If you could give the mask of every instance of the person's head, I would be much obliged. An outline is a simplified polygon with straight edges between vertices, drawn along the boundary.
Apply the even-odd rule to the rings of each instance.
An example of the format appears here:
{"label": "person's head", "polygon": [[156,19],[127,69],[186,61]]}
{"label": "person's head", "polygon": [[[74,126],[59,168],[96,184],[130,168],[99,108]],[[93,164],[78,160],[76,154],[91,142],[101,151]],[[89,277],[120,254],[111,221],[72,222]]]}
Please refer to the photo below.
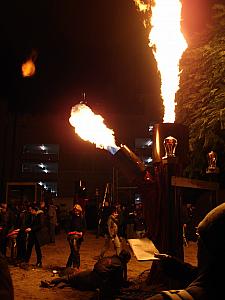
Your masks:
{"label": "person's head", "polygon": [[1,203],[1,210],[2,212],[6,212],[7,210],[7,203]]}
{"label": "person's head", "polygon": [[112,207],[111,214],[113,217],[117,217],[118,215],[118,213],[116,207]]}
{"label": "person's head", "polygon": [[77,215],[83,214],[82,213],[82,209],[80,205],[79,204],[75,204],[73,208],[73,212]]}
{"label": "person's head", "polygon": [[38,208],[36,206],[32,205],[30,206],[29,207],[29,211],[32,215],[36,215],[37,214]]}
{"label": "person's head", "polygon": [[198,248],[198,260],[199,266],[204,265],[205,262],[214,261],[218,259],[225,261],[223,254],[225,251],[225,202],[210,211],[199,224],[197,228],[197,234],[199,235]]}
{"label": "person's head", "polygon": [[122,250],[121,251],[119,255],[120,258],[122,262],[127,263],[130,261],[131,257],[131,255],[129,251],[124,249]]}
{"label": "person's head", "polygon": [[40,209],[44,209],[45,207],[45,203],[46,202],[42,201],[40,203]]}

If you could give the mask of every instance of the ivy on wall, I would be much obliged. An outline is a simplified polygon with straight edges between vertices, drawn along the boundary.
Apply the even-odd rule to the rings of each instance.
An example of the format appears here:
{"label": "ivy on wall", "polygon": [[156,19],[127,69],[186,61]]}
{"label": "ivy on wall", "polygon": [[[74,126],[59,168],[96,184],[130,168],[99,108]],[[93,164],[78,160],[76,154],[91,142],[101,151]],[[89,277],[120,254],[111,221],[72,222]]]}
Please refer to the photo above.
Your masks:
{"label": "ivy on wall", "polygon": [[176,95],[176,122],[187,126],[189,130],[190,160],[189,164],[185,171],[185,176],[193,178],[200,178],[204,176],[207,165],[207,153],[212,150],[216,152],[218,157],[217,163],[221,170],[221,174],[225,173],[225,4],[221,3],[217,0],[217,4],[212,5],[212,18],[203,33],[195,35],[190,42],[188,48],[184,53],[180,62],[180,66],[182,71],[180,77],[180,88]]}

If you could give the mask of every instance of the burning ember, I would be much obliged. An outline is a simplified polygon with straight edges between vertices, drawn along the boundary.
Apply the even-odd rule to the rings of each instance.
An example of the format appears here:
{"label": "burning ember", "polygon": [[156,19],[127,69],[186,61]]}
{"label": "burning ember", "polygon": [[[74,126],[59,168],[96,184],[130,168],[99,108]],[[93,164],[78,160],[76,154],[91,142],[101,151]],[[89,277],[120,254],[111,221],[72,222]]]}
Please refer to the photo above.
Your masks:
{"label": "burning ember", "polygon": [[[183,52],[187,48],[187,44],[182,34],[180,22],[181,20],[181,10],[182,6],[180,0],[155,0],[153,5],[151,7],[152,14],[151,19],[151,30],[149,36],[149,43],[150,47],[153,47],[153,51],[161,76],[161,93],[164,103],[164,123],[173,123],[175,120],[175,95],[179,87],[179,62]],[[140,11],[144,11],[144,5],[142,1],[138,0],[134,0],[135,4],[138,6]]]}
{"label": "burning ember", "polygon": [[104,123],[104,119],[100,115],[96,115],[86,104],[80,103],[72,107],[71,114],[69,120],[70,124],[75,128],[75,132],[85,141],[88,141],[96,145],[97,148],[105,149],[109,151],[114,154],[121,148],[116,145],[115,140],[114,131],[108,128]]}
{"label": "burning ember", "polygon": [[32,51],[31,57],[27,59],[27,61],[23,63],[21,69],[23,77],[30,77],[34,75],[36,70],[35,65],[35,61],[37,57],[37,55],[35,51]]}
{"label": "burning ember", "polygon": [[23,64],[22,65],[22,73],[23,77],[30,77],[34,75],[35,71],[35,66],[32,60],[33,59],[30,59]]}

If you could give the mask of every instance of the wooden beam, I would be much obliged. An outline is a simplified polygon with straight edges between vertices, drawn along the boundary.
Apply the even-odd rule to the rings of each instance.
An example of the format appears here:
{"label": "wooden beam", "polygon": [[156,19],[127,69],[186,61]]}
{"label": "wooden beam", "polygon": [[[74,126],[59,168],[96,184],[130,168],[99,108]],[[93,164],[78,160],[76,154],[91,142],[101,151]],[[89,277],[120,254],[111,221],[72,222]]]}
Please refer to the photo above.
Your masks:
{"label": "wooden beam", "polygon": [[33,186],[37,185],[37,182],[7,182],[7,186]]}
{"label": "wooden beam", "polygon": [[204,180],[188,179],[190,178],[172,176],[171,179],[171,184],[172,186],[183,187],[200,189],[213,190],[215,191],[219,189],[219,183],[215,182],[203,181]]}

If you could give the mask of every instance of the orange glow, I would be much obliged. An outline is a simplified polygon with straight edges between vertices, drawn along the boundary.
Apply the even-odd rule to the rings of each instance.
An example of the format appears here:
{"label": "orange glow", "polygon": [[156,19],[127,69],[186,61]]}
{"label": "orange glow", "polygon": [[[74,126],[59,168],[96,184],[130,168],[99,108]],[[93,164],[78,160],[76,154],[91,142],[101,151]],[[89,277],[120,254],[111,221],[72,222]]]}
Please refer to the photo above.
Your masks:
{"label": "orange glow", "polygon": [[156,128],[157,132],[156,130],[156,153],[159,158],[160,156],[160,143],[159,130],[160,129]]}
{"label": "orange glow", "polygon": [[75,128],[75,132],[85,141],[88,141],[96,145],[97,149],[98,148],[109,150],[109,148],[113,148],[119,151],[119,147],[116,145],[115,140],[114,131],[108,128],[104,123],[104,119],[100,115],[96,115],[86,104],[80,103],[71,108],[71,115],[69,119],[70,124]]}
{"label": "orange glow", "polygon": [[144,3],[143,1],[139,0],[134,0],[134,1],[136,5],[139,9],[141,11],[145,12],[149,9],[149,5]]}
{"label": "orange glow", "polygon": [[22,73],[23,77],[30,77],[34,75],[35,73],[35,65],[32,59],[28,59],[25,63],[22,64]]}
{"label": "orange glow", "polygon": [[158,69],[161,75],[161,94],[164,105],[164,117],[163,121],[166,123],[173,123],[175,120],[175,95],[179,87],[179,62],[183,52],[187,48],[187,44],[181,31],[181,13],[182,5],[180,0],[155,0],[151,7],[152,13],[151,20],[151,30],[149,36],[149,46],[152,47],[155,58],[157,62]]}

